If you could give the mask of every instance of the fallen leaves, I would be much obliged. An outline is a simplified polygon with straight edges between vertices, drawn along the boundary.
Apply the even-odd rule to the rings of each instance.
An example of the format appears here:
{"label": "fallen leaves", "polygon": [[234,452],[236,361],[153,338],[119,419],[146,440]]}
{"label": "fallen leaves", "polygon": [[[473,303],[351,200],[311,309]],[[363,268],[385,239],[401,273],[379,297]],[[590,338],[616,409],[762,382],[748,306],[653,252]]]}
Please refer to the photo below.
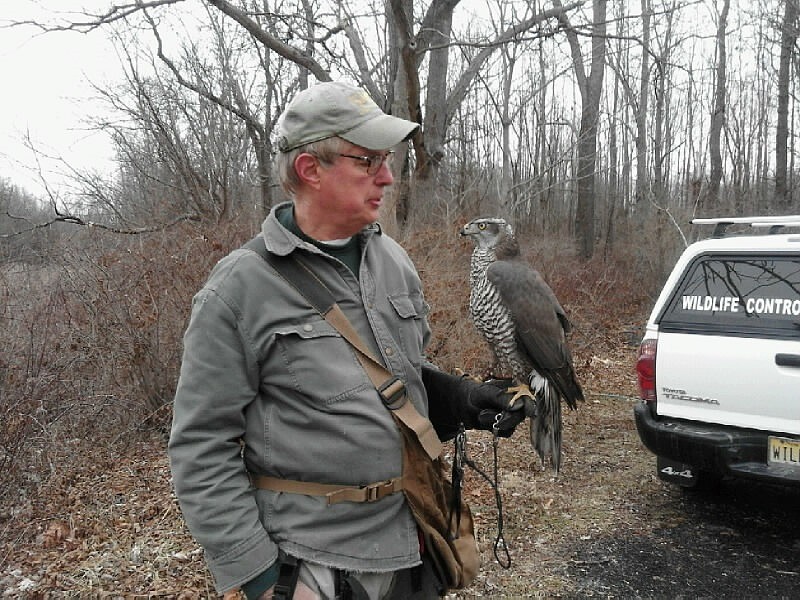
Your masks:
{"label": "fallen leaves", "polygon": [[[34,590],[38,593],[63,594],[80,597],[96,597],[104,594],[179,598],[215,597],[212,580],[203,560],[202,551],[187,531],[171,489],[169,469],[163,439],[152,437],[134,444],[123,454],[87,442],[74,464],[63,463],[55,476],[42,484],[36,497],[21,503],[8,522],[0,528],[0,590]],[[12,531],[23,532],[12,537]]]}
{"label": "fallen leaves", "polygon": [[63,544],[74,544],[75,540],[74,529],[67,523],[63,521],[54,521],[48,525],[42,537],[42,546],[45,548],[54,548]]}
{"label": "fallen leaves", "polygon": [[[217,597],[201,549],[187,531],[172,491],[164,438],[143,436],[123,449],[103,446],[89,441],[71,443],[59,469],[48,479],[44,477],[36,495],[14,499],[0,521],[0,588],[13,596],[35,595],[184,599]],[[482,571],[472,588],[451,597],[493,596],[500,590],[515,597],[558,596],[570,588],[559,568],[568,561],[562,553],[563,541],[588,538],[616,528],[633,514],[634,499],[642,496],[641,488],[652,483],[652,459],[639,445],[631,415],[636,384],[633,375],[634,353],[627,347],[609,342],[593,344],[593,359],[586,362],[581,374],[588,400],[575,411],[564,411],[564,465],[558,478],[542,466],[530,446],[526,426],[509,438],[498,441],[498,473],[503,511],[502,534],[508,545],[513,565],[511,569],[501,568],[494,555],[499,529],[494,489],[471,469],[466,472],[465,496],[475,514],[483,561]],[[475,431],[468,435],[468,454],[483,471],[494,480],[491,434]]]}

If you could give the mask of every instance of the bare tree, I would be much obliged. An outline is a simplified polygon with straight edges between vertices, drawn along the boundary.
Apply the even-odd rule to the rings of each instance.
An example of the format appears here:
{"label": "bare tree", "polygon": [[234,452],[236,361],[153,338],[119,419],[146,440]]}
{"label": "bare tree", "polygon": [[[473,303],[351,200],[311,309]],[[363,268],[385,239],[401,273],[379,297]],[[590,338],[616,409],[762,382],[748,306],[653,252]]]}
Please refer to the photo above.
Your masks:
{"label": "bare tree", "polygon": [[[604,251],[607,255],[613,246],[615,238],[615,221],[617,206],[620,202],[619,177],[618,163],[619,159],[618,125],[617,121],[621,106],[622,82],[618,75],[614,80],[611,104],[611,111],[612,121],[609,126],[608,151],[608,188],[606,196],[606,223],[604,235],[605,239]],[[623,51],[622,44],[625,31],[624,19],[617,19],[617,34],[615,44],[615,52],[618,60],[622,61]],[[619,16],[624,14],[624,0],[617,0],[616,7],[616,12]]]}
{"label": "bare tree", "polygon": [[[591,39],[591,63],[589,75],[585,73],[584,60],[577,33],[563,13],[559,18],[565,29],[572,53],[573,65],[581,96],[581,118],[577,152],[577,207],[575,219],[575,226],[581,257],[590,258],[594,251],[595,225],[595,175],[599,114],[599,110],[605,66],[606,30],[606,0],[594,0]],[[555,7],[561,7],[561,0],[552,0]]]}
{"label": "bare tree", "polygon": [[[132,215],[111,205],[120,198],[159,207],[155,197],[176,205],[172,217],[189,210],[207,219],[228,219],[242,202],[267,210],[277,192],[271,177],[271,136],[276,116],[299,88],[336,76],[356,79],[386,111],[421,123],[410,154],[397,166],[397,184],[390,193],[382,220],[395,232],[413,215],[441,205],[498,207],[498,196],[510,201],[516,212],[550,228],[571,221],[584,256],[592,256],[598,222],[609,231],[622,209],[644,199],[681,208],[717,195],[724,180],[740,199],[763,197],[788,205],[794,166],[790,142],[796,105],[792,93],[792,44],[796,37],[798,0],[758,0],[755,7],[718,0],[717,36],[705,36],[692,20],[697,5],[668,0],[614,3],[615,34],[606,33],[605,2],[586,3],[588,18],[575,10],[584,3],[563,4],[556,0],[548,11],[535,1],[499,3],[489,30],[486,20],[473,19],[465,30],[459,12],[474,7],[458,0],[211,0],[192,4],[179,0],[142,0],[133,4],[108,0],[108,8],[75,22],[52,27],[86,32],[116,26],[127,38],[153,47],[149,55],[130,45],[128,94],[114,99],[122,90],[97,90],[122,111],[128,122],[102,121],[97,124],[117,131],[118,151],[124,167],[115,186],[90,176],[80,177],[84,197],[118,220]],[[207,13],[196,21],[204,37],[173,35],[168,16],[198,15],[198,9]],[[778,6],[783,19],[781,58],[770,36]],[[603,91],[604,61],[616,74],[615,87]],[[722,54],[723,13],[731,36]],[[758,65],[741,58],[756,45]],[[714,51],[718,54],[713,73],[706,68]],[[775,146],[766,141],[776,126]],[[149,223],[131,223],[131,230]]]}
{"label": "bare tree", "polygon": [[[515,43],[521,35],[533,29],[543,22],[565,14],[579,6],[578,2],[537,13],[507,24],[493,39],[485,41],[456,78],[452,75],[448,56],[452,46],[464,43],[457,40],[451,42],[453,13],[460,0],[433,0],[428,7],[417,33],[413,31],[413,0],[389,0],[392,13],[392,21],[397,30],[397,43],[401,60],[394,90],[404,92],[407,117],[424,125],[413,138],[416,165],[415,174],[416,187],[413,197],[426,198],[432,197],[431,180],[443,159],[446,133],[452,120],[489,58],[507,44]],[[422,62],[428,56],[427,85],[423,118],[422,85],[420,78]],[[400,207],[398,216],[401,222],[411,209]],[[455,81],[449,91],[447,84]]]}

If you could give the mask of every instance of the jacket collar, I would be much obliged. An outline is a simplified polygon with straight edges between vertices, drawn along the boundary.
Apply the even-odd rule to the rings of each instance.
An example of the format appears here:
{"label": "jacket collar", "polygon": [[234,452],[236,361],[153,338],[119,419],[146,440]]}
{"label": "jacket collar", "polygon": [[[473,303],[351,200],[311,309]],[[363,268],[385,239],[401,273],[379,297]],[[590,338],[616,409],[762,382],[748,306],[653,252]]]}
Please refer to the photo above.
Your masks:
{"label": "jacket collar", "polygon": [[[313,245],[304,241],[286,229],[277,219],[277,212],[284,210],[291,210],[292,202],[288,201],[274,206],[263,223],[261,228],[267,250],[272,253],[281,256],[286,256],[297,248],[301,248],[316,253],[322,252]],[[376,222],[365,227],[359,234],[362,238],[362,244],[374,235],[380,235],[382,231],[380,224]]]}

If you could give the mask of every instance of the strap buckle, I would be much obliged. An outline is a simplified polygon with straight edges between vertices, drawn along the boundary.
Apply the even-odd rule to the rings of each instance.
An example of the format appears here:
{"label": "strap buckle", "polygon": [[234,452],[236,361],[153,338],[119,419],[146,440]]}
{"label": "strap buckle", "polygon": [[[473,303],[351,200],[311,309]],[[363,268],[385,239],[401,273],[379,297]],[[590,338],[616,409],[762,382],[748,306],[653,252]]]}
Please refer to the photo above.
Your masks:
{"label": "strap buckle", "polygon": [[351,502],[366,503],[378,501],[403,489],[402,478],[396,478],[388,480],[364,485],[357,487],[345,487],[331,492],[326,495],[328,505],[347,501]]}
{"label": "strap buckle", "polygon": [[365,487],[366,495],[366,502],[371,502],[379,500],[394,493],[395,489],[395,484],[394,480],[388,480],[388,481],[372,484]]}
{"label": "strap buckle", "polygon": [[405,403],[405,383],[396,376],[394,376],[385,382],[377,389],[386,407],[390,410],[396,410],[402,407]]}

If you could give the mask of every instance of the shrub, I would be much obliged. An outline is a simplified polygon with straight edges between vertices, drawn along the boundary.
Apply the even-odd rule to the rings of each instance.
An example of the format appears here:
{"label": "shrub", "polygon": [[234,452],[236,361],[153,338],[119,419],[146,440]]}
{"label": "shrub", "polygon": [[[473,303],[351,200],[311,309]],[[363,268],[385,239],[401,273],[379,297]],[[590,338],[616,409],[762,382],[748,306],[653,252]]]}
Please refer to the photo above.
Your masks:
{"label": "shrub", "polygon": [[166,431],[171,419],[170,407],[179,371],[182,335],[187,321],[192,295],[199,289],[215,262],[232,248],[240,244],[256,226],[245,226],[240,222],[212,228],[185,224],[163,232],[124,236],[95,228],[77,230],[51,251],[47,261],[36,264],[17,262],[4,264],[0,281],[0,343],[4,349],[0,359],[0,414],[4,425],[0,432],[0,490],[20,482],[24,473],[38,473],[37,479],[66,461],[64,440],[77,439],[93,443],[124,440],[131,431],[147,427]]}

